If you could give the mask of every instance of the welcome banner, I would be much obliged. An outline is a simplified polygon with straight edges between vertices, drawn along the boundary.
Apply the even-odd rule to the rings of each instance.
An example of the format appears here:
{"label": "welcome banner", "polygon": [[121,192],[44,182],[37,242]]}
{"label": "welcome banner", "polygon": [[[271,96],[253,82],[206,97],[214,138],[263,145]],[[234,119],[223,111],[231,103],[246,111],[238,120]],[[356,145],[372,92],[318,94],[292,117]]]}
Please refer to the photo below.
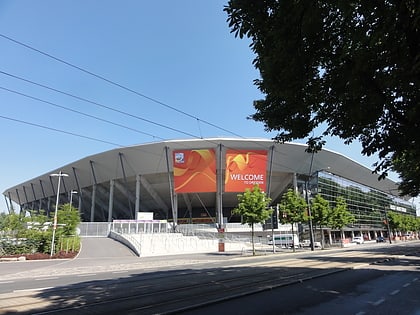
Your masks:
{"label": "welcome banner", "polygon": [[226,165],[225,188],[225,192],[244,192],[246,188],[251,188],[255,185],[259,185],[262,191],[265,191],[266,185],[266,175],[267,155],[267,151],[259,150],[227,150],[226,157]]}
{"label": "welcome banner", "polygon": [[209,192],[216,192],[216,164],[215,151],[212,149],[204,149],[200,150],[178,150],[173,152],[174,178],[174,188],[176,193],[186,193]]}

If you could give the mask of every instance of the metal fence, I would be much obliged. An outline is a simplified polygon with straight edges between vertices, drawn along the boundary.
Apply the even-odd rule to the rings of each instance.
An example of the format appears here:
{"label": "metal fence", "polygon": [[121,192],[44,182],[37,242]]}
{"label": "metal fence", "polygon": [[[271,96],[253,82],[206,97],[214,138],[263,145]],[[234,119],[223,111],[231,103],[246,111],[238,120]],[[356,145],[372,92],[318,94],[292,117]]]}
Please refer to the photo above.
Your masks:
{"label": "metal fence", "polygon": [[161,233],[167,233],[171,232],[171,225],[165,220],[148,220],[150,221],[142,220],[114,220],[111,225],[110,229],[114,232],[121,234],[137,234],[142,233],[146,234]]}
{"label": "metal fence", "polygon": [[82,237],[105,237],[109,236],[111,223],[107,222],[81,222],[78,227],[79,231],[79,235]]}

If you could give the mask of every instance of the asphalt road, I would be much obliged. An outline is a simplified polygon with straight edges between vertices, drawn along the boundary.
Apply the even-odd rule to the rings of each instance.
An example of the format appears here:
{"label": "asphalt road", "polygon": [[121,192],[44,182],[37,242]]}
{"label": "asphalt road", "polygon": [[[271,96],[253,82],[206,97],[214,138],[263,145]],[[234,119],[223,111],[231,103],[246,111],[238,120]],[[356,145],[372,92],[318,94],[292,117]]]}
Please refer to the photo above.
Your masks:
{"label": "asphalt road", "polygon": [[212,314],[218,313],[247,314],[295,314],[332,314],[331,310],[341,310],[340,314],[371,314],[383,307],[381,314],[387,314],[387,304],[398,305],[407,311],[399,314],[414,314],[418,311],[417,298],[410,295],[418,291],[419,282],[417,278],[419,268],[420,242],[410,242],[406,244],[381,244],[363,245],[350,249],[307,251],[296,253],[281,253],[254,257],[233,253],[198,254],[140,258],[135,256],[121,244],[109,239],[84,239],[81,253],[75,260],[0,263],[0,314],[11,314],[15,312],[31,314],[116,314],[155,314],[159,313]]}
{"label": "asphalt road", "polygon": [[[384,315],[391,314],[420,315],[420,301],[418,295],[420,291],[420,279],[418,270],[419,266],[417,261],[417,267],[407,269],[402,261],[385,262],[380,266],[373,266],[333,273],[327,276],[315,278],[255,294],[250,295],[184,311],[178,313],[185,315],[211,315],[215,314],[268,315],[294,314],[305,315],[321,314],[326,315],[352,315],[379,314]],[[391,270],[385,271],[382,267],[392,265]],[[404,271],[397,271],[398,266],[404,267]]]}

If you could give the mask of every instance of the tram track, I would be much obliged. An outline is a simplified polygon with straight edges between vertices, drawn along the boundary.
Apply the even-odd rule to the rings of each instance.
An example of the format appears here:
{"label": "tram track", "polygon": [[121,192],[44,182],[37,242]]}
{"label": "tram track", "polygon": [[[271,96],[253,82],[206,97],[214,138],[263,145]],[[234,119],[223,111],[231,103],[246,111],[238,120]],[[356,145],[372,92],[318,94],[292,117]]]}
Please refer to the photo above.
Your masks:
{"label": "tram track", "polygon": [[[170,313],[172,309],[181,309],[191,307],[205,303],[215,303],[221,299],[232,298],[298,282],[310,277],[319,276],[325,274],[325,270],[318,268],[309,262],[307,267],[299,267],[291,269],[282,267],[280,262],[275,263],[271,262],[268,266],[249,266],[225,268],[224,270],[211,269],[201,272],[194,271],[190,273],[173,274],[169,277],[129,278],[110,281],[95,281],[83,283],[77,285],[54,288],[48,288],[44,290],[23,291],[0,295],[0,305],[5,305],[8,300],[13,297],[13,303],[9,303],[7,307],[0,307],[0,314],[7,314],[13,312],[18,312],[24,314],[72,314],[76,312],[80,314],[111,314],[123,308],[125,312],[130,310],[143,314]],[[337,264],[335,271],[340,271],[343,265]]]}
{"label": "tram track", "polygon": [[39,288],[35,290],[23,290],[0,294],[0,314],[67,314],[113,314],[117,313],[132,314],[171,314],[226,300],[248,295],[309,280],[318,277],[326,276],[332,273],[343,271],[378,262],[389,256],[383,253],[364,252],[360,251],[352,252],[333,252],[328,255],[322,253],[316,253],[298,258],[282,259],[275,255],[266,257],[246,258],[239,260],[232,260],[222,266],[205,268],[195,265],[186,266],[177,270],[149,272],[145,273],[140,272],[109,279],[105,277],[101,280],[89,279],[89,274],[84,278],[83,282],[50,288]]}

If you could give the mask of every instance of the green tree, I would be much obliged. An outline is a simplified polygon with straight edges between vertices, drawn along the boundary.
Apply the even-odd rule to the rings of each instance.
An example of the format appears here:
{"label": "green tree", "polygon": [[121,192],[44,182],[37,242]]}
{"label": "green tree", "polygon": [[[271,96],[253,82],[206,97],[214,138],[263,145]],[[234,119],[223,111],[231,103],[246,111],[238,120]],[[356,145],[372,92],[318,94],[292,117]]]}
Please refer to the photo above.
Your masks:
{"label": "green tree", "polygon": [[259,186],[255,185],[252,190],[248,189],[242,194],[238,194],[238,206],[233,210],[233,214],[240,215],[243,224],[249,224],[251,227],[251,238],[253,253],[255,256],[254,233],[254,224],[258,223],[262,223],[266,221],[271,216],[272,210],[267,208],[270,203],[271,199],[263,192],[262,192]]}
{"label": "green tree", "polygon": [[347,225],[354,222],[355,221],[355,217],[349,212],[347,208],[347,204],[344,198],[340,197],[337,197],[336,201],[336,205],[332,209],[329,222],[328,224],[331,228],[335,229],[339,229],[341,232],[341,240],[345,239],[344,238],[344,235],[343,228]]}
{"label": "green tree", "polygon": [[389,227],[394,235],[394,237],[397,233],[397,231],[401,231],[403,227],[403,220],[401,214],[397,213],[393,211],[388,211],[387,214]]}
{"label": "green tree", "polygon": [[12,213],[6,215],[2,218],[1,223],[0,229],[6,234],[10,236],[16,237],[21,231],[25,229],[25,221],[23,217],[18,214]]}
{"label": "green tree", "polygon": [[63,205],[59,207],[57,214],[57,224],[62,225],[60,229],[61,233],[62,234],[66,236],[75,235],[77,226],[79,225],[81,221],[80,214],[77,208],[73,207],[68,203]]}
{"label": "green tree", "polygon": [[[283,195],[281,200],[279,204],[279,220],[281,224],[291,224],[292,228],[292,234],[294,234],[294,226],[296,223],[300,223],[308,220],[309,218],[306,211],[307,211],[308,206],[304,198],[292,189],[288,189]],[[296,247],[292,246],[294,251]]]}
{"label": "green tree", "polygon": [[316,194],[314,198],[311,201],[311,212],[313,224],[319,226],[321,234],[321,243],[322,249],[324,246],[324,236],[323,227],[328,226],[328,223],[330,219],[331,212],[331,208],[328,201],[321,196],[320,194]]}
{"label": "green tree", "polygon": [[241,38],[246,37],[251,39],[251,48],[256,55],[253,63],[260,73],[260,79],[255,79],[255,84],[264,95],[264,99],[254,101],[255,112],[250,118],[264,123],[266,130],[279,132],[275,139],[283,141],[308,137],[315,128],[323,128],[322,134],[341,137],[346,144],[359,139],[362,145],[362,154],[369,155],[377,153],[379,158],[375,164],[377,172],[384,178],[390,169],[398,172],[402,180],[400,184],[401,193],[415,196],[420,193],[420,159],[419,130],[420,32],[419,22],[420,18],[418,1],[407,0],[371,1],[313,1],[279,0],[258,1],[230,0],[224,9],[228,15],[228,22],[232,32]]}

